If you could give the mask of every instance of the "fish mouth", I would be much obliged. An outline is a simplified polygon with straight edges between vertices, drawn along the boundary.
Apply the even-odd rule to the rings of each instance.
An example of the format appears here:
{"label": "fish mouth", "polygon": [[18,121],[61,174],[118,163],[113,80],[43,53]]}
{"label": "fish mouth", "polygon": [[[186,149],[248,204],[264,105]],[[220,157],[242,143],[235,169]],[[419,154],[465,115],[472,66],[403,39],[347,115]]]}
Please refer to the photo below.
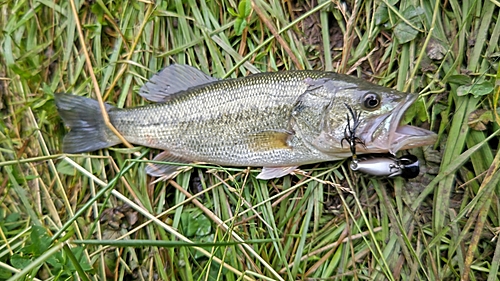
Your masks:
{"label": "fish mouth", "polygon": [[407,109],[415,102],[418,97],[418,95],[409,94],[404,102],[403,102],[390,113],[380,116],[373,121],[372,126],[368,126],[369,130],[365,132],[366,140],[371,139],[371,141],[365,143],[367,153],[390,152],[388,153],[394,154],[399,151],[424,146],[431,145],[436,142],[437,136],[434,132],[418,127],[407,125],[400,125],[403,117]]}

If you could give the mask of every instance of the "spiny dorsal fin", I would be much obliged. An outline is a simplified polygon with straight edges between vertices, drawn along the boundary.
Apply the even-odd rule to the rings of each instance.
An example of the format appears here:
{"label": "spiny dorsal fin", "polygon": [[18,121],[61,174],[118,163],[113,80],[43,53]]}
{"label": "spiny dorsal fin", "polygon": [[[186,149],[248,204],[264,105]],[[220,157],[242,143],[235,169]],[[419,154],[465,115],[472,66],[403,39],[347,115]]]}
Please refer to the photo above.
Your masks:
{"label": "spiny dorsal fin", "polygon": [[219,80],[216,78],[212,77],[197,69],[187,65],[174,64],[166,67],[157,73],[147,82],[142,86],[139,92],[140,95],[150,101],[163,103],[167,101],[177,93],[193,87],[202,85]]}

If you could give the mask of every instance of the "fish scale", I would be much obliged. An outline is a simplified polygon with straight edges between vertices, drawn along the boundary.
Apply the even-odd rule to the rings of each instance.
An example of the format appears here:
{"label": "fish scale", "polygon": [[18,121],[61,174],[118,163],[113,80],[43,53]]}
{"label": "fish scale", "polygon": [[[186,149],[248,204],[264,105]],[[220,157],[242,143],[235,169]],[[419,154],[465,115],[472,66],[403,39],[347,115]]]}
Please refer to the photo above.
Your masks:
{"label": "fish scale", "polygon": [[[208,148],[216,147],[220,155],[203,155],[202,161],[211,162],[215,161],[220,162],[222,157],[241,155],[242,159],[251,156],[245,147],[250,140],[247,135],[260,133],[267,130],[287,130],[293,103],[300,91],[298,91],[300,80],[288,75],[292,80],[286,84],[281,83],[269,88],[256,77],[248,86],[237,80],[228,80],[204,87],[199,87],[186,95],[180,95],[164,104],[157,104],[141,108],[140,113],[133,108],[131,113],[126,109],[110,113],[114,125],[130,142],[147,145],[142,141],[154,131],[157,138],[148,141],[148,146],[175,151],[182,149],[187,153],[193,154],[205,151],[213,153],[214,149],[207,150],[200,144],[200,140],[204,140]],[[121,123],[131,116],[145,121],[140,123],[135,120],[135,126],[130,126],[129,122]],[[149,116],[155,116],[155,121],[145,118]],[[237,145],[241,150],[235,149],[233,145]],[[175,120],[170,116],[179,116]],[[179,148],[174,144],[181,144]],[[138,130],[145,133],[137,133]]]}
{"label": "fish scale", "polygon": [[[192,67],[181,65],[171,65],[154,76],[139,90],[142,96],[157,103],[134,108],[119,109],[108,106],[110,121],[126,140],[132,143],[165,150],[153,160],[182,163],[205,162],[221,165],[240,166],[261,166],[265,168],[260,178],[278,177],[290,172],[298,165],[341,159],[351,156],[349,148],[342,147],[341,141],[347,121],[345,104],[362,113],[363,119],[357,133],[365,143],[365,149],[359,149],[358,153],[392,152],[402,149],[429,144],[436,138],[432,132],[418,128],[406,126],[405,135],[401,136],[399,122],[403,113],[415,99],[413,95],[378,86],[357,78],[332,72],[310,71],[295,71],[262,73],[234,79],[217,80]],[[55,98],[60,115],[71,130],[64,140],[63,150],[74,153],[96,150],[118,144],[119,140],[102,122],[98,105],[94,100],[78,96],[58,94]],[[170,176],[178,167],[165,164],[148,165],[147,172],[156,176]],[[368,108],[367,97],[376,98],[378,103],[377,108]]]}

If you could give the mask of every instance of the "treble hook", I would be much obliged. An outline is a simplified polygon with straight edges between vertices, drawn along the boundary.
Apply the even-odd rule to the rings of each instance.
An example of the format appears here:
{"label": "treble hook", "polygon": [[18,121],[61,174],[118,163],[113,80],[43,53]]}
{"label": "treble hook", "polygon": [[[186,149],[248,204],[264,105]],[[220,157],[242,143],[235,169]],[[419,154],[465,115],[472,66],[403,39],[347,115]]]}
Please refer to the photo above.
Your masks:
{"label": "treble hook", "polygon": [[[352,109],[347,103],[343,103],[350,112],[346,114],[347,118],[347,124],[344,130],[344,138],[341,139],[341,146],[343,149],[343,142],[346,141],[350,147],[350,150],[352,154],[352,158],[355,163],[357,160],[356,149],[356,145],[359,144],[366,148],[365,144],[360,138],[356,136],[356,132],[361,122],[360,120],[361,112],[357,112]],[[352,129],[350,124],[351,120],[349,113],[352,117],[353,123]]]}

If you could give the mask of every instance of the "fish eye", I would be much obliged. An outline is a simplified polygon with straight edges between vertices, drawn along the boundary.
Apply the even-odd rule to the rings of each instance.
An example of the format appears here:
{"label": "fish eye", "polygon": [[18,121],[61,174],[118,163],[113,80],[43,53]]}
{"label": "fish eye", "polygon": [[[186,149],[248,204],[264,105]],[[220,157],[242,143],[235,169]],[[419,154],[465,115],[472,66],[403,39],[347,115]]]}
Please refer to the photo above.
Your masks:
{"label": "fish eye", "polygon": [[374,110],[378,108],[379,108],[381,101],[380,96],[377,94],[373,92],[367,92],[363,97],[363,107],[368,110]]}

